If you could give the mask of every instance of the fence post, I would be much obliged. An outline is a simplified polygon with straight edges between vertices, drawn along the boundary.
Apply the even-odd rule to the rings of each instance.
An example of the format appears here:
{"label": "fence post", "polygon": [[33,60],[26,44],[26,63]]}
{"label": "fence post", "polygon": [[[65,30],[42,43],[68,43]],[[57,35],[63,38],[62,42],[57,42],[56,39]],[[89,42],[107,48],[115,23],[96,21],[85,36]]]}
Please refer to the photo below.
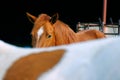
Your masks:
{"label": "fence post", "polygon": [[99,23],[100,27],[99,25],[99,30],[103,32],[103,24],[101,20],[101,18],[99,18]]}
{"label": "fence post", "polygon": [[76,32],[80,31],[81,25],[81,23],[79,21],[76,25]]}
{"label": "fence post", "polygon": [[120,18],[118,21],[118,35],[120,35]]}

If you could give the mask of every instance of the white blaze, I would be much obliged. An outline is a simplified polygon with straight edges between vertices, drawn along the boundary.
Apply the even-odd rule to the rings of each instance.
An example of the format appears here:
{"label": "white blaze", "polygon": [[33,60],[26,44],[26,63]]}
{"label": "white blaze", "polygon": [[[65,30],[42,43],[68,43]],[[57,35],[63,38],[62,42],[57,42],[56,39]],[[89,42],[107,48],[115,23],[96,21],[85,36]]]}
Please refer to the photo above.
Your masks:
{"label": "white blaze", "polygon": [[38,31],[37,33],[38,37],[39,40],[40,37],[43,33],[44,31],[42,26]]}

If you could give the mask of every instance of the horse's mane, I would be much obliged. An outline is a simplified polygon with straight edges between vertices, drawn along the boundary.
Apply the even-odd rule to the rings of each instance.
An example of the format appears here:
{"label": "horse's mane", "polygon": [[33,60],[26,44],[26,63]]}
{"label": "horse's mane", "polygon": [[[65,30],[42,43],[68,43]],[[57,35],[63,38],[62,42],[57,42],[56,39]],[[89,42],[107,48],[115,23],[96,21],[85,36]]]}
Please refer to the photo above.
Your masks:
{"label": "horse's mane", "polygon": [[[68,25],[63,22],[59,20],[57,20],[57,22],[53,25],[55,28],[55,34],[57,41],[65,42],[67,44],[71,42],[76,42],[76,38],[77,40],[75,33]],[[67,40],[66,41],[66,39],[67,39]]]}

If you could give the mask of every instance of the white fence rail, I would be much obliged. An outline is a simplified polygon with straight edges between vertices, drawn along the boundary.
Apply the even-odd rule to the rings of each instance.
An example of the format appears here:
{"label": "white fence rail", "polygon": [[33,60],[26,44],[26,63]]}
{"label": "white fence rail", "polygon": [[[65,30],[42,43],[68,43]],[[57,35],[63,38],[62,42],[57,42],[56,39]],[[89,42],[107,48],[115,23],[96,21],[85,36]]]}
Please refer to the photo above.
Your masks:
{"label": "white fence rail", "polygon": [[[78,25],[78,23],[76,27],[76,32],[82,30],[90,29],[94,29],[98,30],[103,31],[103,26],[99,24],[89,23],[82,23]],[[105,36],[111,37],[118,36],[120,32],[120,28],[119,30],[120,26],[120,25],[103,25],[107,27],[105,28],[104,33],[107,35]]]}

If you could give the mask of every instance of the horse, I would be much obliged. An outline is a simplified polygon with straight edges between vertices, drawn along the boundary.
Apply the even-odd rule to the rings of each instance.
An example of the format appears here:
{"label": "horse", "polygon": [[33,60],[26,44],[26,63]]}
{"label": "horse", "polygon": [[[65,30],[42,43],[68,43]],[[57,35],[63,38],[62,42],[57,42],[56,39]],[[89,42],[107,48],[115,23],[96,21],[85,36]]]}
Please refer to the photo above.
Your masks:
{"label": "horse", "polygon": [[50,69],[57,64],[62,57],[64,55],[65,51],[64,49],[40,49],[26,48],[13,45],[5,42],[1,40],[0,41],[0,80],[37,80],[38,76],[42,75],[42,74]]}
{"label": "horse", "polygon": [[120,64],[120,45],[119,40],[120,42],[120,37],[112,37],[108,38],[107,38],[85,42],[80,43],[82,42],[70,44],[68,45],[70,46],[64,45],[54,47],[40,48],[26,48],[13,45],[0,40],[0,80],[119,80],[120,78],[120,68],[119,70]]}
{"label": "horse", "polygon": [[72,30],[69,25],[68,25],[62,21],[58,19],[59,17],[58,13],[57,13],[50,17],[50,16],[44,13],[42,13],[37,17],[27,12],[27,14],[26,12],[28,18],[34,25],[31,32],[32,38],[32,46],[35,47],[39,47],[37,48],[44,47],[56,46],[63,45],[77,42],[81,42],[91,40],[103,38],[106,38],[105,34],[103,32],[96,30],[91,30],[93,29],[87,30],[85,30],[77,32],[77,33]]}

